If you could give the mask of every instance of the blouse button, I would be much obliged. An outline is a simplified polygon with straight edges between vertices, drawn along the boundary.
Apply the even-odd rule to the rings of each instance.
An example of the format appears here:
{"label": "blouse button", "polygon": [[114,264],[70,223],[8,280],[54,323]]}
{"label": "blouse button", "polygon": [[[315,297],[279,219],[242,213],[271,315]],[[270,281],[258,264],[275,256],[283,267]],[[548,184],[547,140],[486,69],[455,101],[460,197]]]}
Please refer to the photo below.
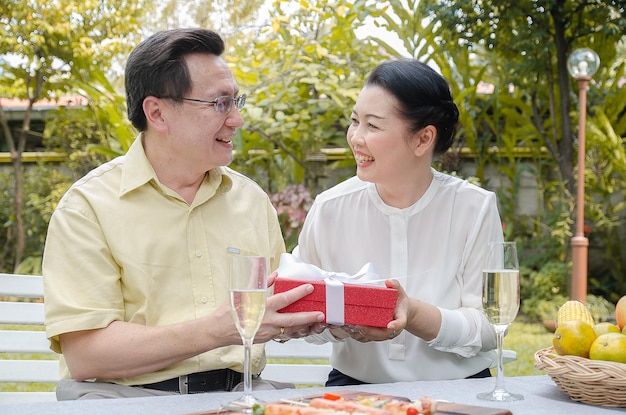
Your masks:
{"label": "blouse button", "polygon": [[199,250],[195,252],[196,257],[200,258],[202,256],[202,252]]}
{"label": "blouse button", "polygon": [[204,296],[201,298],[201,302],[206,304],[208,302],[208,298],[205,296]]}

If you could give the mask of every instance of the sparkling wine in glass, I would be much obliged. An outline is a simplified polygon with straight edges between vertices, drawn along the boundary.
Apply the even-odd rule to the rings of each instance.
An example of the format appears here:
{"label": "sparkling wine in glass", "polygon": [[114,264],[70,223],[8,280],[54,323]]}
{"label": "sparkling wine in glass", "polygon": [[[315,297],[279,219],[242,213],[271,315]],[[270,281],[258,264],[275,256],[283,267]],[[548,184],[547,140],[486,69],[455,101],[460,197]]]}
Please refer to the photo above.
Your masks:
{"label": "sparkling wine in glass", "polygon": [[235,324],[241,336],[244,347],[244,391],[242,396],[229,404],[230,407],[237,407],[237,412],[251,412],[253,405],[260,402],[252,394],[251,351],[254,338],[263,318],[265,312],[267,293],[267,259],[262,256],[231,255],[230,284],[230,305]]}
{"label": "sparkling wine in glass", "polygon": [[514,401],[523,399],[522,395],[508,392],[504,385],[503,358],[503,339],[508,327],[514,320],[519,310],[520,302],[519,267],[515,242],[489,242],[487,259],[483,271],[483,291],[482,298],[484,312],[496,331],[498,360],[496,383],[495,388],[491,391],[478,394],[477,399],[495,401]]}

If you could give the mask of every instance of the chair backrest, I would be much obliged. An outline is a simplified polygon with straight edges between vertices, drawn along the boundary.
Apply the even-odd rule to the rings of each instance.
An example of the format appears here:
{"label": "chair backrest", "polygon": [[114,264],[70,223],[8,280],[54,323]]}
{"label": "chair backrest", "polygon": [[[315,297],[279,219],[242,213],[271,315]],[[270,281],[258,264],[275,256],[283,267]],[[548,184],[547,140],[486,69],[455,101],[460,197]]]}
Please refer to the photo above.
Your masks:
{"label": "chair backrest", "polygon": [[271,341],[266,344],[266,354],[268,359],[268,363],[262,373],[263,378],[276,381],[293,383],[297,386],[303,387],[308,386],[323,386],[326,381],[331,368],[328,360],[331,353],[332,344],[328,343],[320,345],[309,343],[301,339],[293,339],[284,343],[280,343]]}
{"label": "chair backrest", "polygon": [[[55,394],[52,390],[59,378],[58,356],[49,349],[49,343],[43,330],[44,318],[43,291],[43,280],[41,276],[35,276],[11,274],[0,274],[0,323],[3,327],[0,331],[0,403],[9,403],[47,401],[57,400]],[[32,383],[50,384],[45,391],[20,392],[17,390],[43,389],[36,387]]]}

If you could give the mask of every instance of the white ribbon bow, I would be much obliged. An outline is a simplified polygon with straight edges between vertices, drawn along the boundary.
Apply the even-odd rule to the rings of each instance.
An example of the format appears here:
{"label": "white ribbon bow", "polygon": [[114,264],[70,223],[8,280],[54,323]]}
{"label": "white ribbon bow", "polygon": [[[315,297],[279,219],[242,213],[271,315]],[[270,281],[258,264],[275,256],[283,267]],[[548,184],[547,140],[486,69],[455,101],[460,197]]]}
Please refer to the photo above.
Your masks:
{"label": "white ribbon bow", "polygon": [[350,275],[346,273],[338,273],[325,271],[313,265],[302,262],[299,258],[284,252],[281,256],[280,263],[277,271],[280,278],[291,279],[305,281],[324,281],[326,289],[326,322],[330,324],[339,325],[344,325],[344,284],[364,285],[385,287],[384,283],[385,279],[381,279],[376,273],[371,263],[366,264],[354,275]]}

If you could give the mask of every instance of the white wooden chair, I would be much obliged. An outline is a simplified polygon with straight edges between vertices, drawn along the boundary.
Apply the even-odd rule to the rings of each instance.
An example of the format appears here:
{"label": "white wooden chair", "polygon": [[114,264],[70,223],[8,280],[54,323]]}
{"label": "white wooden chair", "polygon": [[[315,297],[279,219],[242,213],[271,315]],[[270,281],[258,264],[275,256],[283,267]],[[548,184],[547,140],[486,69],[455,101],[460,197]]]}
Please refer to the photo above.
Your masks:
{"label": "white wooden chair", "polygon": [[[9,355],[5,358],[0,357],[0,384],[12,383],[25,384],[34,382],[55,384],[59,378],[59,370],[58,357],[49,348],[49,343],[43,330],[44,318],[44,303],[28,301],[35,299],[43,299],[43,280],[41,276],[34,276],[11,274],[0,274],[0,297],[6,297],[15,298],[15,301],[0,301],[0,324],[10,326],[6,329],[0,330],[0,353],[5,354],[17,354],[16,358]],[[47,401],[56,401],[55,392],[0,392],[0,403],[9,403]],[[43,354],[48,355],[45,360],[32,358],[31,354]],[[42,326],[39,330],[28,326]]]}
{"label": "white wooden chair", "polygon": [[271,341],[266,344],[266,354],[268,359],[268,363],[262,373],[263,379],[294,383],[297,387],[316,386],[323,386],[326,381],[331,368],[329,361],[332,345],[329,343],[319,345],[308,343],[302,339],[293,339],[283,343]]}

